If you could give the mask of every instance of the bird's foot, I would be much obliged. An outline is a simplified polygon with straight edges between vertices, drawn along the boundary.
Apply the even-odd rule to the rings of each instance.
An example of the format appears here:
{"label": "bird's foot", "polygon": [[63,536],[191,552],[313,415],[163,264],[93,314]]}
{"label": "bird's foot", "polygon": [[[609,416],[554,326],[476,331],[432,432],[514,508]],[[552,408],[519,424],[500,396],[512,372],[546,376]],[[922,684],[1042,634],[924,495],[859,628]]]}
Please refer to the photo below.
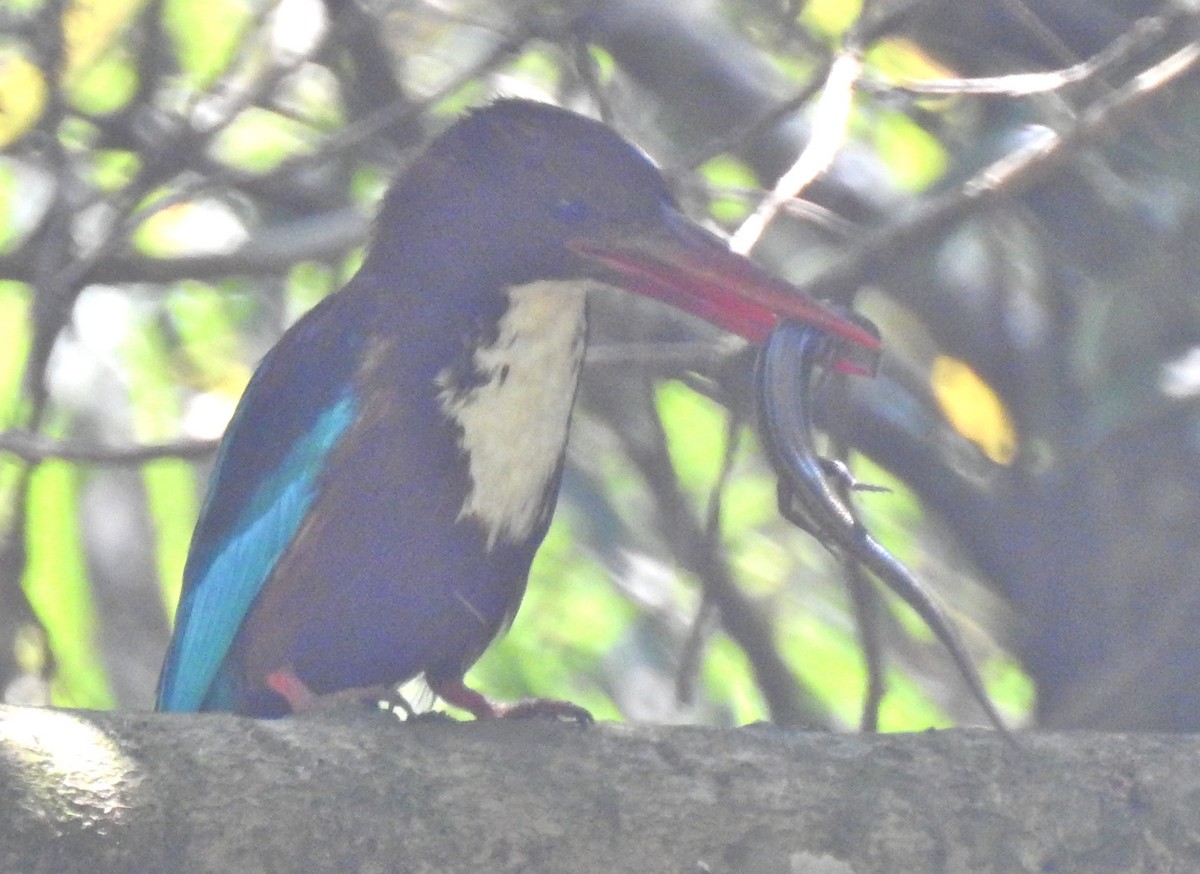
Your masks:
{"label": "bird's foot", "polygon": [[545,698],[532,698],[514,702],[489,702],[495,718],[521,719],[532,718],[546,718],[571,721],[579,725],[589,725],[594,723],[594,718],[585,708],[567,701]]}
{"label": "bird's foot", "polygon": [[470,712],[477,720],[500,719],[547,718],[568,720],[580,725],[591,725],[595,720],[586,709],[572,703],[553,699],[535,698],[514,702],[494,702],[464,684],[461,679],[453,680],[434,680],[427,678],[430,688],[447,703]]}
{"label": "bird's foot", "polygon": [[267,674],[266,685],[286,700],[293,714],[307,714],[330,711],[354,706],[386,709],[393,712],[398,709],[404,712],[407,719],[414,716],[414,710],[392,685],[379,685],[348,688],[325,694],[314,693],[289,667]]}

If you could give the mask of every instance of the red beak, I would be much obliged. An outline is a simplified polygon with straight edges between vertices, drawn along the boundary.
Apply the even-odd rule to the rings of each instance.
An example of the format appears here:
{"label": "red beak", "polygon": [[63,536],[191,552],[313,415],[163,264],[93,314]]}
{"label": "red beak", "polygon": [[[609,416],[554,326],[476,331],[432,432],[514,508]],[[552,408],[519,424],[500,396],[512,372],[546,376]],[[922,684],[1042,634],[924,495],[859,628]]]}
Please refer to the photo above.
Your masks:
{"label": "red beak", "polygon": [[619,277],[619,284],[628,290],[660,300],[756,343],[762,343],[782,320],[794,321],[821,329],[842,340],[834,366],[840,371],[873,376],[882,347],[878,331],[865,319],[843,313],[808,296],[729,249],[722,241],[671,209],[665,209],[663,222],[639,229],[638,235],[611,240],[577,239],[567,245],[580,256],[600,264]]}

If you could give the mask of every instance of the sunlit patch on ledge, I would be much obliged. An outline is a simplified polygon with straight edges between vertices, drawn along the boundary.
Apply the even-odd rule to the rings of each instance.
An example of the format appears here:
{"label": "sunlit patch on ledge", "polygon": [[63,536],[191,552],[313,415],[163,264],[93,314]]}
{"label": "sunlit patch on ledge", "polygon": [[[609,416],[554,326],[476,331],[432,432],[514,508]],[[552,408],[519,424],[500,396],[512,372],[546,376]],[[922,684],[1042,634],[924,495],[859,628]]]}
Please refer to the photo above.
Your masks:
{"label": "sunlit patch on ledge", "polygon": [[6,770],[16,771],[17,779],[6,784],[18,797],[9,796],[3,802],[33,811],[61,836],[83,830],[102,832],[124,819],[140,782],[136,764],[124,754],[111,738],[74,714],[54,710],[17,708],[0,713],[0,757]]}

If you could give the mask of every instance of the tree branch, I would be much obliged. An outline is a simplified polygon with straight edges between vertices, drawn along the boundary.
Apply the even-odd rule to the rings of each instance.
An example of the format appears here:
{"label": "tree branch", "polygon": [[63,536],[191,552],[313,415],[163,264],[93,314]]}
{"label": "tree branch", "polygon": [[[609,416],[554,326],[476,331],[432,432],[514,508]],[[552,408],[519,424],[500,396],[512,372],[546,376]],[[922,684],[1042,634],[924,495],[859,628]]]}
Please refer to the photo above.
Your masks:
{"label": "tree branch", "polygon": [[735,730],[602,724],[589,729],[541,722],[400,723],[381,713],[327,714],[320,718],[257,721],[221,715],[187,716],[0,708],[0,868],[7,871],[95,874],[136,871],[257,871],[620,872],[838,872],[952,871],[991,872],[1192,871],[1199,828],[1200,739],[1190,735],[1025,735],[1017,748],[990,732],[958,730],[901,735],[838,735],[753,727]]}

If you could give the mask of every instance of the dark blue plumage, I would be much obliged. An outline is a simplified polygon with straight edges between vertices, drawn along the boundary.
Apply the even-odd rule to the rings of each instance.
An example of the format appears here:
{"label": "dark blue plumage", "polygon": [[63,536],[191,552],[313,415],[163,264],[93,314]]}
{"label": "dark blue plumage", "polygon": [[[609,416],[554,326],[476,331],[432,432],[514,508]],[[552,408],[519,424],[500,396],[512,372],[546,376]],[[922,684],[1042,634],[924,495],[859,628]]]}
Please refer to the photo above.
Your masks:
{"label": "dark blue plumage", "polygon": [[300,319],[261,362],[229,426],[187,561],[176,629],[160,676],[158,710],[227,710],[267,717],[310,706],[323,694],[371,687],[373,694],[423,672],[436,693],[480,716],[508,713],[462,685],[462,675],[517,611],[531,562],[549,523],[558,488],[570,408],[583,351],[583,289],[600,281],[655,296],[759,341],[782,315],[820,326],[872,349],[877,340],[837,314],[798,296],[680,216],[660,175],[642,154],[602,125],[553,107],[521,101],[502,101],[471,115],[444,133],[388,192],[365,263],[347,286]]}

